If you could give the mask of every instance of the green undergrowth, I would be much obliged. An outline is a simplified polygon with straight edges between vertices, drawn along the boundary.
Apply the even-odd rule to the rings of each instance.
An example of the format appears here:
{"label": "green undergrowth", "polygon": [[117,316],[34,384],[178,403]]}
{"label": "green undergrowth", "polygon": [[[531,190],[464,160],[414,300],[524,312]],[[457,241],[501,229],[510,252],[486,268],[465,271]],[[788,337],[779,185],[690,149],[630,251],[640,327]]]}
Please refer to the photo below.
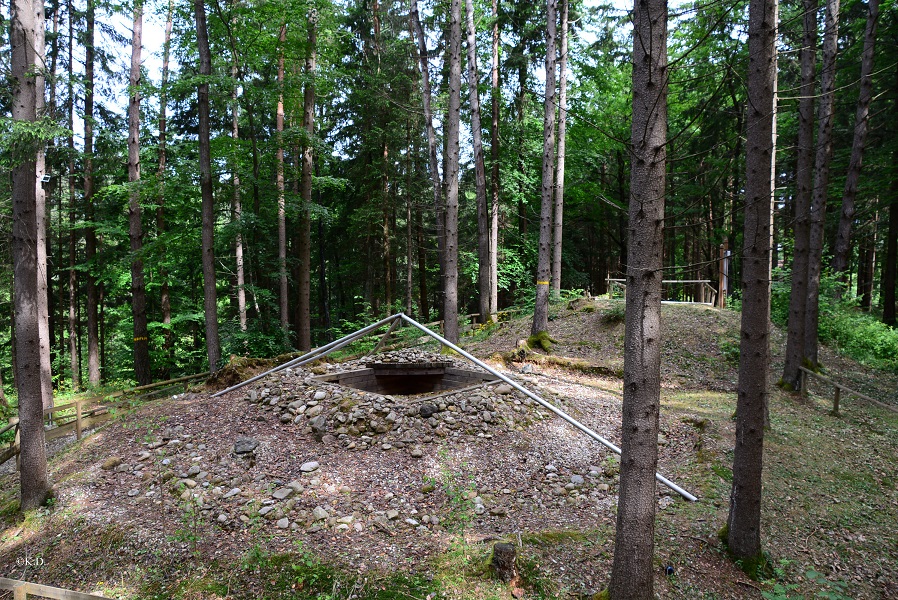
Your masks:
{"label": "green undergrowth", "polygon": [[[898,330],[881,322],[877,315],[860,310],[857,299],[846,292],[841,300],[836,299],[836,290],[841,285],[832,273],[825,272],[821,277],[820,290],[819,341],[835,347],[842,353],[866,365],[898,373]],[[791,273],[778,268],[774,273],[771,298],[771,319],[785,329],[791,292]]]}

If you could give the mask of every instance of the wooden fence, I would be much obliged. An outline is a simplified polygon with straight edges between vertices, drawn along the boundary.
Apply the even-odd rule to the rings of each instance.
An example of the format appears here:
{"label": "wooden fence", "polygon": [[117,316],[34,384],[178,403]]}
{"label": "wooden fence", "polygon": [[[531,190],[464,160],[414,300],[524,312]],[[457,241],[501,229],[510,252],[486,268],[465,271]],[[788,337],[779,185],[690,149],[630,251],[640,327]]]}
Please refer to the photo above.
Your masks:
{"label": "wooden fence", "polygon": [[47,598],[55,600],[107,600],[104,596],[90,594],[39,584],[4,578],[0,578],[0,590],[5,590],[12,591],[14,600],[26,600],[29,596]]}
{"label": "wooden fence", "polygon": [[[124,405],[128,401],[109,402],[118,398],[122,398],[130,394],[165,388],[184,383],[186,388],[190,382],[207,377],[209,373],[207,372],[117,391],[107,395],[80,399],[44,410],[44,416],[50,417],[55,426],[45,431],[46,440],[50,441],[74,432],[77,440],[81,438],[84,430],[98,425],[111,417],[110,410]],[[0,465],[19,454],[19,418],[13,417],[0,431],[0,436],[14,429],[15,437],[9,446],[0,452]],[[153,395],[153,392],[141,396]],[[55,416],[59,413],[67,413],[63,415]]]}
{"label": "wooden fence", "polygon": [[833,404],[832,414],[836,416],[840,416],[840,410],[841,396],[842,392],[855,396],[861,399],[893,412],[898,412],[898,407],[880,401],[861,393],[816,372],[804,367],[799,367],[801,372],[800,393],[803,398],[807,398],[808,394],[808,385],[809,377],[813,377],[833,386],[833,396],[832,400]]}
{"label": "wooden fence", "polygon": [[[697,279],[699,280],[663,280],[661,285],[684,285],[697,286],[698,293],[693,296],[699,299],[696,303],[716,305],[717,301],[718,291],[711,286],[711,280]],[[609,276],[606,280],[606,287],[609,299],[611,297],[615,287],[620,288],[625,296],[626,294],[626,279],[614,279]]]}

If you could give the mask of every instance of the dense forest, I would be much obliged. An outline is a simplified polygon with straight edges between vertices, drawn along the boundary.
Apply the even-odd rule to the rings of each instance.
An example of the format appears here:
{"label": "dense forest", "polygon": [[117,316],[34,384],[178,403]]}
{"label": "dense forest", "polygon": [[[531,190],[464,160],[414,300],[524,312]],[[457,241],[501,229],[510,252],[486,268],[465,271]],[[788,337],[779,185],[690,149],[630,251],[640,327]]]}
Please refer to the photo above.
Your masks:
{"label": "dense forest", "polygon": [[[453,3],[307,0],[261,3],[221,0],[120,4],[89,0],[50,1],[45,8],[45,104],[36,123],[26,128],[13,122],[11,85],[0,96],[0,247],[0,374],[9,393],[13,379],[12,176],[19,152],[31,139],[45,143],[45,298],[54,387],[63,390],[119,381],[145,382],[218,367],[232,355],[269,356],[322,343],[385,315],[402,311],[427,321],[491,314],[510,306],[540,307],[539,292],[604,294],[611,279],[624,277],[629,231],[632,22],[626,9],[571,0],[546,4],[510,1]],[[785,322],[794,258],[816,260],[822,297],[847,299],[894,325],[898,178],[898,13],[893,2],[830,1],[826,8],[807,0],[780,6],[773,247],[775,318]],[[664,280],[707,281],[719,291],[722,252],[730,251],[727,286],[731,304],[741,297],[747,113],[747,1],[687,3],[671,7],[669,17],[669,96],[663,254]],[[812,218],[821,224],[816,251],[796,242],[808,185],[814,188]],[[665,284],[667,299],[708,300],[712,295],[702,283]],[[0,61],[5,75],[12,69],[10,32],[3,26]],[[216,355],[206,341],[221,338]]]}

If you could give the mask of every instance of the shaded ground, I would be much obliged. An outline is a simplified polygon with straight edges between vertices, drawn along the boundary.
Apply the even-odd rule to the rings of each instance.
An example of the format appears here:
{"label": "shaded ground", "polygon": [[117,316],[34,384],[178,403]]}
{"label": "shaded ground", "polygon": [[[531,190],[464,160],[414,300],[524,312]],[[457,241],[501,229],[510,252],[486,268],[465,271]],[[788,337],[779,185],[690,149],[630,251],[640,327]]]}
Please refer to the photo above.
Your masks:
{"label": "shaded ground", "polygon": [[[0,574],[125,598],[240,598],[277,597],[340,598],[510,598],[511,589],[490,579],[484,567],[492,543],[500,539],[519,544],[525,597],[587,597],[607,583],[612,552],[618,464],[600,445],[586,440],[555,416],[518,430],[496,429],[490,437],[450,436],[420,442],[421,458],[411,456],[412,446],[350,450],[335,442],[317,442],[307,429],[280,422],[277,412],[244,400],[242,391],[214,400],[203,392],[155,402],[124,416],[53,458],[51,477],[60,493],[54,507],[19,519],[12,514],[17,483],[10,474],[1,478],[5,525],[0,542]],[[898,542],[892,532],[898,519],[895,473],[898,466],[898,419],[894,414],[843,398],[843,418],[828,416],[824,397],[805,404],[778,392],[771,399],[772,429],[767,438],[764,533],[779,581],[752,582],[725,557],[715,534],[725,521],[730,477],[738,314],[701,307],[666,305],[660,471],[701,498],[691,505],[659,489],[656,534],[657,593],[660,598],[760,598],[762,589],[787,598],[837,592],[848,598],[898,598]],[[621,368],[622,327],[616,305],[602,302],[553,310],[552,335],[559,342],[552,355],[578,359],[599,369],[569,369],[534,361],[505,364],[502,368],[616,443],[619,439],[620,380],[608,374]],[[887,402],[895,392],[893,378],[868,371],[827,351],[822,354],[832,376]],[[522,319],[466,340],[468,350],[483,358],[512,350],[530,326]],[[232,455],[234,441],[247,435],[261,442],[252,464]],[[297,481],[301,488],[286,501],[273,501],[271,493]],[[258,512],[269,504],[290,523],[284,529]],[[183,480],[195,480],[205,499],[200,506]],[[305,475],[299,467],[312,460],[321,466]],[[28,566],[22,558],[42,556],[43,566]],[[101,468],[110,457],[123,459],[119,467]],[[315,508],[326,509],[328,518],[316,520]],[[776,353],[781,354],[782,336],[775,337]]]}

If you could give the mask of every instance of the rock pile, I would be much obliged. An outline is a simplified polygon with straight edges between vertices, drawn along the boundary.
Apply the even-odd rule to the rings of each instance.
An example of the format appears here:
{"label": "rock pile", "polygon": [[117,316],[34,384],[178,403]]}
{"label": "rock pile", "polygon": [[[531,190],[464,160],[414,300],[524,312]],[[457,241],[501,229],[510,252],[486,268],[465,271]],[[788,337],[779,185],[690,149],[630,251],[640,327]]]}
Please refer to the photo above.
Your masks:
{"label": "rock pile", "polygon": [[[550,413],[533,401],[501,381],[439,394],[412,396],[391,396],[362,391],[313,379],[310,371],[288,368],[244,390],[244,401],[258,405],[285,424],[292,423],[314,436],[317,441],[328,444],[338,444],[349,450],[366,450],[374,448],[386,450],[407,448],[412,456],[421,456],[420,444],[432,442],[436,438],[452,438],[470,436],[491,438],[496,432],[514,430],[520,431],[536,422],[548,418]],[[439,361],[456,363],[460,368],[471,366],[455,359],[420,351],[398,351],[378,356],[378,362],[427,363]],[[333,372],[364,367],[365,360],[315,368],[319,371]]]}

